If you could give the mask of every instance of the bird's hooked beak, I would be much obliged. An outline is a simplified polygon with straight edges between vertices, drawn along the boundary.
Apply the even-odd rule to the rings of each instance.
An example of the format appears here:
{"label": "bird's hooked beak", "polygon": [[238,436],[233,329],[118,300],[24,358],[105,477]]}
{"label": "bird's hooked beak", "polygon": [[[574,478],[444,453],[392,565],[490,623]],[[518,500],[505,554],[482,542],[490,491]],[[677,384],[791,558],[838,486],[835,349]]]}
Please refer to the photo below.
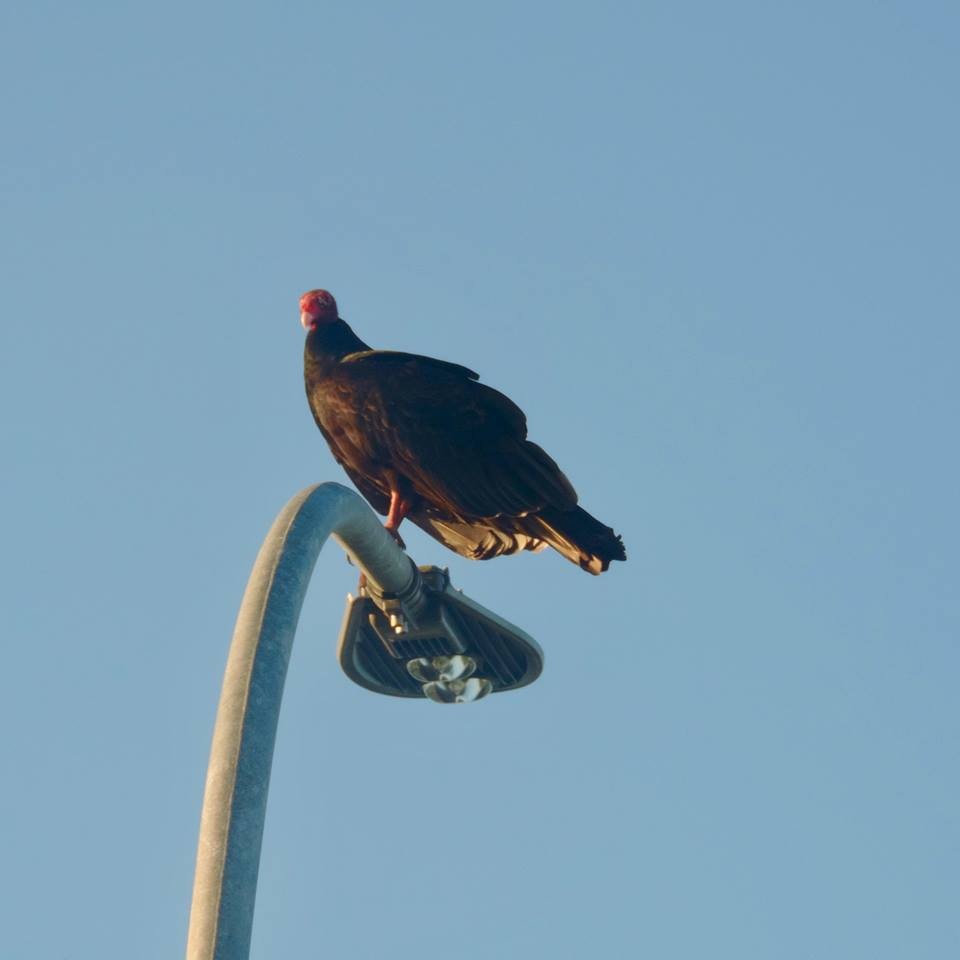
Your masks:
{"label": "bird's hooked beak", "polygon": [[301,324],[307,332],[314,330],[317,325],[317,317],[306,310],[301,310],[300,319]]}

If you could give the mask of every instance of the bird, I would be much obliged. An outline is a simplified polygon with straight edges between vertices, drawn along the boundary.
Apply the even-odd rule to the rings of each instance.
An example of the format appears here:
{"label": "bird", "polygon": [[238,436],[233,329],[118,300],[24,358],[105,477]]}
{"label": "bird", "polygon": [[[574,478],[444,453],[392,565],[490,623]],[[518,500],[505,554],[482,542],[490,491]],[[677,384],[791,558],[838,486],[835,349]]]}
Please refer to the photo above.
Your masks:
{"label": "bird", "polygon": [[627,560],[622,538],[579,506],[576,491],[555,462],[541,447],[527,439],[526,415],[507,396],[479,381],[478,373],[455,363],[400,351],[371,349],[341,317],[335,297],[325,289],[312,289],[300,297],[301,324],[307,332],[304,353],[305,388],[312,416],[335,458],[364,497],[386,521],[385,527],[403,547],[398,527],[406,518],[458,555],[481,560],[549,546],[594,576],[607,570],[611,561]]}

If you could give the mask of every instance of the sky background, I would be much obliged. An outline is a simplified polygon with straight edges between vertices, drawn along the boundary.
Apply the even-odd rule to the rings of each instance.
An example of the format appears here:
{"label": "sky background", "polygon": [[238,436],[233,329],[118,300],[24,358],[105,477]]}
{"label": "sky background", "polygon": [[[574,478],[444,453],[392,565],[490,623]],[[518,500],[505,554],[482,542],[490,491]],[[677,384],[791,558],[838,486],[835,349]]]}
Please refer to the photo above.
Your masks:
{"label": "sky background", "polygon": [[566,469],[587,508],[623,534],[631,559],[594,579],[553,553],[472,564],[411,529],[404,534],[417,562],[449,564],[455,585],[534,635],[547,651],[546,671],[534,687],[458,709],[374,696],[346,680],[333,657],[345,596],[357,577],[333,543],[321,555],[294,649],[274,764],[253,941],[253,957],[659,958],[942,960],[960,950],[958,790],[958,292],[960,11],[949,2],[331,3],[6,3],[0,16],[2,529],[2,617],[0,953],[9,958],[171,958],[184,951],[205,764],[233,620],[260,541],[288,497],[316,480],[346,481],[315,429],[303,397],[298,296],[323,285],[367,342],[465,363],[527,410],[531,433]]}

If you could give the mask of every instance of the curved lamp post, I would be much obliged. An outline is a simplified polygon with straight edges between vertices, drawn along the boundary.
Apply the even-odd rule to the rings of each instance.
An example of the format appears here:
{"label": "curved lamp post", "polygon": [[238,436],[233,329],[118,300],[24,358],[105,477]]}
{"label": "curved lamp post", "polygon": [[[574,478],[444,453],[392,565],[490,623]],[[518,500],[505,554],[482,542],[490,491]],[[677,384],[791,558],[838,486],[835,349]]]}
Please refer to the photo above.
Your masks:
{"label": "curved lamp post", "polygon": [[387,591],[403,595],[417,576],[412,564],[359,495],[336,483],[326,483],[306,489],[292,498],[276,519],[258,555],[243,598],[230,649],[216,721],[204,796],[187,949],[188,960],[237,960],[248,956],[269,778],[283,687],[299,614],[317,556],[328,537],[333,534],[361,570]]}
{"label": "curved lamp post", "polygon": [[[187,947],[187,960],[247,960],[249,948],[270,772],[284,683],[299,615],[318,554],[331,534],[367,578],[368,588],[349,602],[338,653],[343,670],[356,682],[376,692],[456,702],[523,686],[535,680],[543,666],[542,651],[525,633],[451,588],[447,574],[435,568],[418,569],[383,527],[363,498],[336,482],[306,488],[290,500],[274,522],[260,550],[246,588],[233,635],[216,720],[204,796]],[[470,675],[480,663],[486,675],[478,680]]]}

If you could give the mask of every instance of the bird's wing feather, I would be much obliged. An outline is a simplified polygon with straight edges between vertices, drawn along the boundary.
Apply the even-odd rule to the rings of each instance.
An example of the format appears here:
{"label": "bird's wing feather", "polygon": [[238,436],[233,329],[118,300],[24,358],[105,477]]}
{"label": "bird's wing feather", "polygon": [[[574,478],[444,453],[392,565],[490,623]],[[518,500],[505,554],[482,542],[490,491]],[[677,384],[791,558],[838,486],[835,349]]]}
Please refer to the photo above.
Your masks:
{"label": "bird's wing feather", "polygon": [[479,374],[461,365],[424,356],[398,351],[372,350],[365,350],[346,355],[340,362],[345,364],[361,363],[367,368],[374,366],[381,368],[394,365],[416,363],[420,369],[441,371],[466,377],[471,380],[479,380]]}
{"label": "bird's wing feather", "polygon": [[418,494],[430,504],[462,520],[521,515],[549,506],[565,509],[576,504],[576,493],[554,461],[539,447],[526,439],[526,420],[521,410],[503,394],[475,381],[472,370],[414,355],[373,351],[351,355],[340,367],[338,376],[358,400],[363,434],[374,455],[408,479]]}
{"label": "bird's wing feather", "polygon": [[435,539],[458,554],[477,560],[490,559],[497,556],[512,554],[522,550],[539,551],[547,546],[546,542],[513,528],[513,524],[504,524],[503,520],[477,521],[470,523],[459,523],[443,520],[427,515],[411,516],[410,520]]}

